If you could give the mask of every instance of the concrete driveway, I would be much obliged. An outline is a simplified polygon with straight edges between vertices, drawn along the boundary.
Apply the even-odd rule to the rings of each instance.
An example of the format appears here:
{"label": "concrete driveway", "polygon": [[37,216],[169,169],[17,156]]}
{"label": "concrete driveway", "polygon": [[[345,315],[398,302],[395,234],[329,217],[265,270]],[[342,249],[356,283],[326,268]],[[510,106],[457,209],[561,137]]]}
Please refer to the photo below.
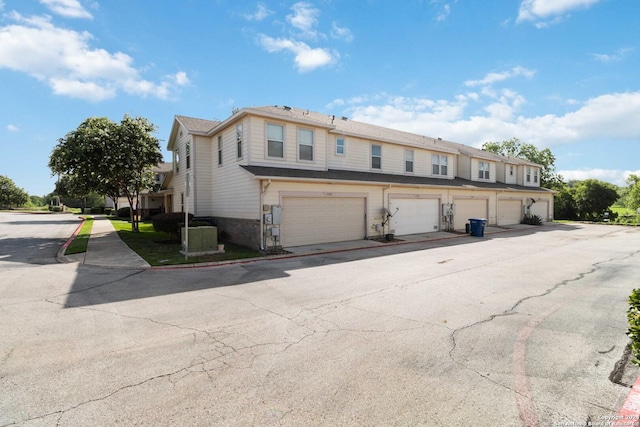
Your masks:
{"label": "concrete driveway", "polygon": [[639,372],[624,361],[627,297],[640,278],[640,229],[612,226],[546,225],[533,231],[517,231],[483,239],[459,239],[207,268],[142,270],[106,268],[76,264],[45,264],[0,257],[0,425],[54,426],[101,425],[319,425],[536,426],[594,422],[616,416]]}

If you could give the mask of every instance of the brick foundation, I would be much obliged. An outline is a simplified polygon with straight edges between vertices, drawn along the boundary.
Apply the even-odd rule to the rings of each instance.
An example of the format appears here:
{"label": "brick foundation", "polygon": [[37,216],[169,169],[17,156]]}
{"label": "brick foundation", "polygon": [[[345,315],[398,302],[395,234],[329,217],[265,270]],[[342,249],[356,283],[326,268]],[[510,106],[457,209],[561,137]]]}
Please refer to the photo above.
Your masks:
{"label": "brick foundation", "polygon": [[260,220],[217,217],[212,218],[214,224],[218,227],[218,232],[219,240],[231,242],[245,246],[255,250],[260,250]]}

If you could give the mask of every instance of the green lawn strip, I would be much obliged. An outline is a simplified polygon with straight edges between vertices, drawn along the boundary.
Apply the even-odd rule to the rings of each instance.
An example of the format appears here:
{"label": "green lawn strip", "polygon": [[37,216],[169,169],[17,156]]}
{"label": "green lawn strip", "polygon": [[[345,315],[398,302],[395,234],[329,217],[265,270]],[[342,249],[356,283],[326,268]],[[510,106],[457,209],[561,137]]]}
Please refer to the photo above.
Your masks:
{"label": "green lawn strip", "polygon": [[230,243],[225,243],[225,253],[197,256],[190,256],[185,260],[185,255],[180,253],[181,247],[179,242],[171,240],[169,234],[161,232],[156,232],[150,222],[140,222],[139,227],[139,232],[134,234],[131,230],[131,225],[127,220],[112,219],[111,221],[119,236],[130,248],[152,266],[160,266],[199,263],[213,262],[257,257],[264,256],[260,252],[241,246]]}
{"label": "green lawn strip", "polygon": [[68,255],[86,252],[88,243],[90,237],[93,224],[93,218],[85,218],[82,226],[79,232],[71,243],[65,251],[65,255]]}

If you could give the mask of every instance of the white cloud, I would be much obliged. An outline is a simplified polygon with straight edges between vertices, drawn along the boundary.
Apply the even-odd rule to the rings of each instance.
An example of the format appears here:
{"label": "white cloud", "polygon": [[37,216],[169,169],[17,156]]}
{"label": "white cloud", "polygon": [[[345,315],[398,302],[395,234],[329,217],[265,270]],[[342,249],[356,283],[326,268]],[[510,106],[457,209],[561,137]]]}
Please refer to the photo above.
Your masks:
{"label": "white cloud", "polygon": [[508,79],[516,77],[523,76],[527,78],[531,78],[535,75],[535,71],[520,66],[516,66],[509,70],[501,72],[497,72],[489,73],[483,78],[479,80],[469,80],[464,82],[464,85],[469,87],[482,86],[490,86],[495,83],[504,81]]}
{"label": "white cloud", "polygon": [[601,54],[595,53],[591,54],[594,59],[600,62],[608,63],[609,62],[617,62],[622,60],[627,54],[633,50],[632,48],[622,48],[617,50],[612,54]]}
{"label": "white cloud", "polygon": [[317,68],[333,64],[338,60],[339,56],[336,52],[332,52],[326,49],[318,48],[312,48],[304,42],[281,38],[276,39],[265,35],[259,35],[259,44],[263,46],[268,52],[273,52],[288,51],[294,54],[296,66],[300,72],[305,72],[313,70]]}
{"label": "white cloud", "polygon": [[332,23],[331,36],[334,38],[343,40],[347,42],[351,42],[355,39],[350,29],[345,27],[341,27],[335,22]]}
{"label": "white cloud", "polygon": [[243,15],[247,20],[252,21],[257,21],[259,22],[265,19],[269,16],[275,12],[270,10],[262,3],[258,3],[255,11],[251,13]]}
{"label": "white cloud", "polygon": [[91,19],[94,17],[80,4],[79,0],[40,0],[40,3],[47,7],[53,12],[62,16],[70,18],[86,18]]}
{"label": "white cloud", "polygon": [[13,11],[8,17],[17,23],[0,28],[0,67],[26,73],[48,84],[55,94],[93,101],[99,101],[115,97],[119,90],[132,94],[162,98],[169,98],[173,88],[188,83],[186,73],[181,72],[159,84],[154,83],[141,78],[139,71],[133,67],[133,58],[121,52],[111,53],[103,49],[90,47],[93,35],[87,32],[79,32],[58,27],[53,24],[50,17],[25,17]]}
{"label": "white cloud", "polygon": [[10,125],[7,125],[6,129],[11,132],[18,132],[20,129],[16,126],[12,124],[8,124]]}
{"label": "white cloud", "polygon": [[619,186],[626,186],[626,180],[631,174],[640,175],[640,169],[635,171],[608,169],[580,169],[576,170],[560,170],[556,172],[563,177],[565,181],[572,180],[576,180],[597,179],[603,181],[612,183]]}
{"label": "white cloud", "polygon": [[531,21],[539,28],[544,27],[561,20],[570,12],[577,9],[586,9],[601,0],[522,0],[516,22]]}
{"label": "white cloud", "polygon": [[3,10],[5,5],[3,0],[0,0],[0,11],[2,11]]}
{"label": "white cloud", "polygon": [[[438,137],[478,147],[484,142],[508,140],[514,137],[541,147],[548,147],[590,140],[612,141],[637,139],[640,134],[640,91],[608,94],[599,96],[577,105],[574,111],[561,115],[548,115],[528,117],[517,114],[518,108],[527,101],[520,95],[510,90],[503,90],[495,100],[461,94],[453,100],[434,100],[423,98],[394,97],[389,95],[365,96],[348,100],[341,99],[331,102],[330,107],[341,107],[356,120],[420,134],[431,137]],[[471,103],[476,104],[484,102],[483,115],[467,112]]]}
{"label": "white cloud", "polygon": [[183,86],[187,85],[191,82],[190,81],[186,73],[187,72],[179,72],[174,75],[175,76],[169,76],[172,77],[175,81],[175,83],[179,86]]}
{"label": "white cloud", "polygon": [[317,37],[317,32],[312,28],[317,25],[320,12],[318,9],[313,7],[310,3],[304,2],[299,2],[294,4],[291,8],[293,10],[293,14],[287,15],[286,19],[293,27],[301,31],[303,35],[313,38]]}

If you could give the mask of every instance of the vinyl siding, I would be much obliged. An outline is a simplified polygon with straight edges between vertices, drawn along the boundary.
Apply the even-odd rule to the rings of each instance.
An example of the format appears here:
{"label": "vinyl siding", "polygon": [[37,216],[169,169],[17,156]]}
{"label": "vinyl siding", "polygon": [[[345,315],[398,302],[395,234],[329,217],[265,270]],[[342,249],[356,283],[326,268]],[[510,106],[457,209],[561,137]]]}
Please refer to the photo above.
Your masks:
{"label": "vinyl siding", "polygon": [[[474,181],[492,182],[496,182],[496,163],[484,159],[480,159],[472,158],[471,161],[471,180]],[[479,164],[481,162],[489,163],[490,167],[490,172],[488,180],[481,180],[478,178]]]}
{"label": "vinyl siding", "polygon": [[[259,182],[250,174],[243,170],[240,166],[247,163],[247,136],[250,132],[246,119],[243,123],[243,159],[237,159],[236,132],[236,126],[240,122],[235,122],[211,138],[211,151],[209,159],[209,167],[212,176],[210,189],[211,201],[211,211],[210,215],[229,218],[258,219],[260,214],[259,199]],[[222,165],[218,164],[218,135],[222,135],[222,156],[223,160]]]}
{"label": "vinyl siding", "polygon": [[[251,116],[248,121],[248,133],[251,142],[249,147],[250,151],[249,156],[253,165],[259,165],[305,169],[313,169],[326,170],[327,159],[326,157],[328,134],[326,129],[274,120]],[[267,124],[271,124],[283,126],[284,136],[284,158],[279,158],[267,157],[267,141],[266,136]],[[313,153],[313,161],[298,160],[298,129],[304,129],[313,131],[314,138],[313,143],[314,148]]]}
{"label": "vinyl siding", "polygon": [[192,156],[191,161],[192,189],[194,196],[194,209],[193,211],[196,216],[208,216],[212,215],[212,173],[210,165],[211,151],[211,142],[210,138],[198,136],[193,136],[193,140],[191,150]]}
{"label": "vinyl siding", "polygon": [[[393,174],[404,174],[420,176],[436,177],[444,179],[453,179],[456,169],[456,156],[452,154],[446,154],[433,151],[420,147],[398,145],[345,136],[345,156],[335,155],[336,136],[330,134],[329,151],[327,158],[329,169],[369,171]],[[446,176],[432,174],[432,154],[446,155],[448,159],[447,172]],[[371,169],[371,145],[380,145],[382,150],[381,169]],[[405,150],[412,150],[414,154],[414,173],[405,172]]]}

